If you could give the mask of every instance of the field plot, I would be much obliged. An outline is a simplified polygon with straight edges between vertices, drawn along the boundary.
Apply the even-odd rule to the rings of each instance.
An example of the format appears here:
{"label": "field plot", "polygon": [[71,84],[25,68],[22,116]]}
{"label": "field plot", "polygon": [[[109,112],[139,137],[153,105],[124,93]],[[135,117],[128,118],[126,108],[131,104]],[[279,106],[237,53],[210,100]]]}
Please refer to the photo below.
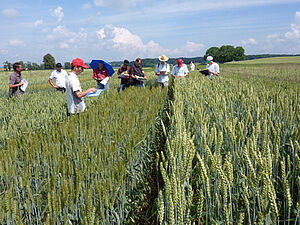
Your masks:
{"label": "field plot", "polygon": [[287,57],[275,57],[265,58],[249,60],[226,63],[229,64],[265,64],[299,64],[300,62],[300,56],[289,56]]}
{"label": "field plot", "polygon": [[[116,92],[120,81],[114,76],[110,81],[110,90],[97,98],[85,98],[88,110],[79,116],[66,117],[66,95],[54,91],[47,82],[49,72],[26,72],[22,75],[32,85],[21,99],[7,99],[9,73],[0,73],[0,108],[0,224],[297,224],[300,220],[300,113],[300,65],[221,65],[221,76],[212,81],[193,71],[186,79],[171,81],[169,88],[161,92],[156,88],[153,68],[146,69],[149,79],[146,89],[130,88],[121,93]],[[91,71],[86,71],[80,77],[83,89],[97,85],[91,79]]]}
{"label": "field plot", "polygon": [[169,130],[166,151],[162,153],[160,167],[166,189],[160,191],[160,205],[159,216],[161,224],[295,224],[299,222],[300,198],[300,132],[299,126],[300,118],[299,82],[300,76],[300,65],[294,67],[284,66],[255,67],[243,66],[222,66],[222,78],[211,81],[202,77],[193,76],[183,82],[175,82],[174,89],[174,102],[172,106],[173,113]]}

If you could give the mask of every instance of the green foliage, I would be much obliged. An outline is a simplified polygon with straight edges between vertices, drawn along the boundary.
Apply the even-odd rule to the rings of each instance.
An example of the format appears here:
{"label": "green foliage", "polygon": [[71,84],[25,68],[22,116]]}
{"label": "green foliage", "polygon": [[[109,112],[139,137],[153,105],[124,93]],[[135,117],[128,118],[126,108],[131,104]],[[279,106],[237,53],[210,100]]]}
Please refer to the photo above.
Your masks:
{"label": "green foliage", "polygon": [[64,69],[71,69],[71,63],[69,62],[65,62],[64,65]]}
{"label": "green foliage", "polygon": [[204,56],[204,60],[209,55],[214,57],[214,61],[220,62],[221,63],[235,61],[239,61],[244,59],[245,57],[244,50],[242,47],[238,47],[234,48],[234,47],[230,45],[226,45],[224,46],[219,47],[221,48],[216,47],[212,47],[207,50]]}
{"label": "green foliage", "polygon": [[43,60],[44,65],[44,69],[54,69],[56,65],[55,60],[55,59],[52,55],[48,53],[49,54],[44,55]]}
{"label": "green foliage", "polygon": [[[195,73],[190,74],[189,79],[175,80],[174,91],[173,113],[165,152],[161,153],[161,171],[165,185],[159,197],[160,207],[159,212],[161,224],[236,224],[269,224],[294,223],[299,219],[300,185],[299,181],[300,161],[299,141],[300,135],[300,117],[297,113],[300,109],[299,95],[300,91],[299,84],[299,65],[290,66],[284,65],[268,66],[221,66],[221,77],[216,78],[212,81]],[[192,166],[188,166],[190,161],[194,161]]]}

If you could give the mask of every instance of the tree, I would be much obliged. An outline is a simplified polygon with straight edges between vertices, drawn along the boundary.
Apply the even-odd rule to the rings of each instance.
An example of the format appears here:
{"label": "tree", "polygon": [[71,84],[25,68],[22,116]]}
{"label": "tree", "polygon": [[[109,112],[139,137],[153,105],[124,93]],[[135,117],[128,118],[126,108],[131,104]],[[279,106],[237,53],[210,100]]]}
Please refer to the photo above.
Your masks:
{"label": "tree", "polygon": [[55,59],[52,55],[48,53],[49,54],[46,54],[43,58],[44,68],[47,69],[54,69],[56,65],[55,60]]}
{"label": "tree", "polygon": [[204,56],[204,61],[206,61],[206,57],[210,55],[211,56],[214,58],[214,61],[219,61],[220,53],[220,49],[217,47],[212,47],[207,50],[205,55]]}
{"label": "tree", "polygon": [[208,55],[209,55],[213,57],[215,62],[216,61],[222,63],[227,62],[234,61],[232,60],[239,61],[245,59],[244,49],[243,48],[239,46],[239,47],[234,48],[234,46],[228,45],[224,45],[219,48],[217,47],[212,47],[207,50],[205,55],[204,56],[205,60]]}
{"label": "tree", "polygon": [[246,56],[245,55],[245,50],[241,47],[239,46],[235,48],[234,60],[237,61],[244,60]]}
{"label": "tree", "polygon": [[234,60],[235,50],[235,48],[233,46],[229,45],[224,45],[226,46],[221,46],[220,51],[220,53],[219,62],[225,63],[223,62],[229,62]]}
{"label": "tree", "polygon": [[71,63],[69,62],[65,62],[64,65],[64,69],[71,69]]}

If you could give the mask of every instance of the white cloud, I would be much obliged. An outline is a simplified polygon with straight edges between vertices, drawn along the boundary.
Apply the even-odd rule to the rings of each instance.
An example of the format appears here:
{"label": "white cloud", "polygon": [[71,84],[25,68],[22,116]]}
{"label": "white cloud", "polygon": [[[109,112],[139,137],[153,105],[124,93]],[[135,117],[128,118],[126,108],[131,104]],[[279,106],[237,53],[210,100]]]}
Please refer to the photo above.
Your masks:
{"label": "white cloud", "polygon": [[111,25],[105,25],[107,26],[96,31],[96,35],[100,42],[104,46],[111,46],[115,50],[122,53],[126,56],[138,57],[157,57],[158,55],[165,54],[169,55],[171,57],[180,56],[184,56],[199,55],[201,50],[203,50],[204,46],[203,44],[200,44],[189,41],[187,41],[184,45],[174,49],[170,49],[162,47],[161,45],[153,40],[147,41],[149,42],[144,42],[141,37],[136,34],[134,34],[127,29],[123,27],[115,27]]}
{"label": "white cloud", "polygon": [[19,12],[15,9],[10,8],[12,9],[3,9],[1,12],[2,15],[7,17],[10,18],[15,17],[19,15]]}
{"label": "white cloud", "polygon": [[243,45],[257,45],[258,44],[256,40],[254,38],[250,38],[247,40],[242,40],[241,43]]}
{"label": "white cloud", "polygon": [[64,42],[60,43],[59,47],[62,49],[68,49],[69,48],[69,44],[67,43]]}
{"label": "white cloud", "polygon": [[277,34],[271,34],[266,37],[266,38],[268,42],[283,42],[286,41],[282,38],[279,38],[281,37]]}
{"label": "white cloud", "polygon": [[300,39],[300,12],[297,11],[295,15],[295,23],[294,23],[289,26],[291,26],[291,30],[285,33],[285,37],[288,39]]}
{"label": "white cloud", "polygon": [[63,17],[64,17],[63,8],[59,6],[57,8],[53,10],[54,9],[50,9],[50,13],[52,17],[53,16],[57,18],[58,22],[62,21]]}
{"label": "white cloud", "polygon": [[104,39],[106,37],[105,32],[103,27],[102,30],[101,28],[98,32],[97,30],[96,33],[99,39]]}
{"label": "white cloud", "polygon": [[59,26],[55,27],[51,33],[47,35],[47,39],[52,42],[57,46],[56,42],[57,44],[58,42],[58,47],[64,49],[72,47],[72,48],[76,48],[81,44],[86,42],[88,34],[86,32],[84,28],[80,28],[78,32],[74,32],[69,30],[65,25],[57,25]]}
{"label": "white cloud", "polygon": [[4,55],[8,54],[8,50],[4,49],[0,49],[0,54],[2,55]]}
{"label": "white cloud", "polygon": [[121,8],[126,9],[131,8],[136,6],[138,3],[145,2],[145,0],[126,0],[128,1],[120,0],[109,0],[111,1],[103,0],[94,0],[94,4],[97,6],[104,7],[112,8],[123,9]]}
{"label": "white cloud", "polygon": [[43,20],[41,19],[39,20],[38,20],[34,22],[34,26],[35,28],[39,28],[43,23]]}
{"label": "white cloud", "polygon": [[144,43],[142,39],[138,35],[131,33],[128,29],[121,27],[115,27],[111,25],[107,25],[107,26],[96,31],[96,35],[101,42],[103,46],[111,46],[115,50],[121,52],[124,54],[136,57],[136,56],[143,57],[151,57],[156,56],[167,49],[162,48],[159,44],[151,40],[147,43]]}
{"label": "white cloud", "polygon": [[90,2],[86,2],[88,3],[83,4],[81,8],[85,10],[88,9],[92,8],[92,6]]}
{"label": "white cloud", "polygon": [[20,40],[16,40],[18,39],[14,40],[10,40],[9,42],[9,45],[15,47],[23,46],[24,44],[24,42]]}

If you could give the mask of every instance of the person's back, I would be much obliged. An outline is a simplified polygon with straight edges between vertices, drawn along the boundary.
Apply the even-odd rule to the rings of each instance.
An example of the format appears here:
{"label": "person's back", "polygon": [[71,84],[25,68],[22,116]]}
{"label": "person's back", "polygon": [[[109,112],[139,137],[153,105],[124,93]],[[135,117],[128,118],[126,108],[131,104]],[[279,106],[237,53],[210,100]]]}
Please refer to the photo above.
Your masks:
{"label": "person's back", "polygon": [[75,91],[82,91],[80,83],[78,78],[77,75],[72,72],[66,77],[66,92],[67,100],[68,112],[71,113],[76,113],[83,112],[85,109],[84,97],[79,98],[76,96]]}

